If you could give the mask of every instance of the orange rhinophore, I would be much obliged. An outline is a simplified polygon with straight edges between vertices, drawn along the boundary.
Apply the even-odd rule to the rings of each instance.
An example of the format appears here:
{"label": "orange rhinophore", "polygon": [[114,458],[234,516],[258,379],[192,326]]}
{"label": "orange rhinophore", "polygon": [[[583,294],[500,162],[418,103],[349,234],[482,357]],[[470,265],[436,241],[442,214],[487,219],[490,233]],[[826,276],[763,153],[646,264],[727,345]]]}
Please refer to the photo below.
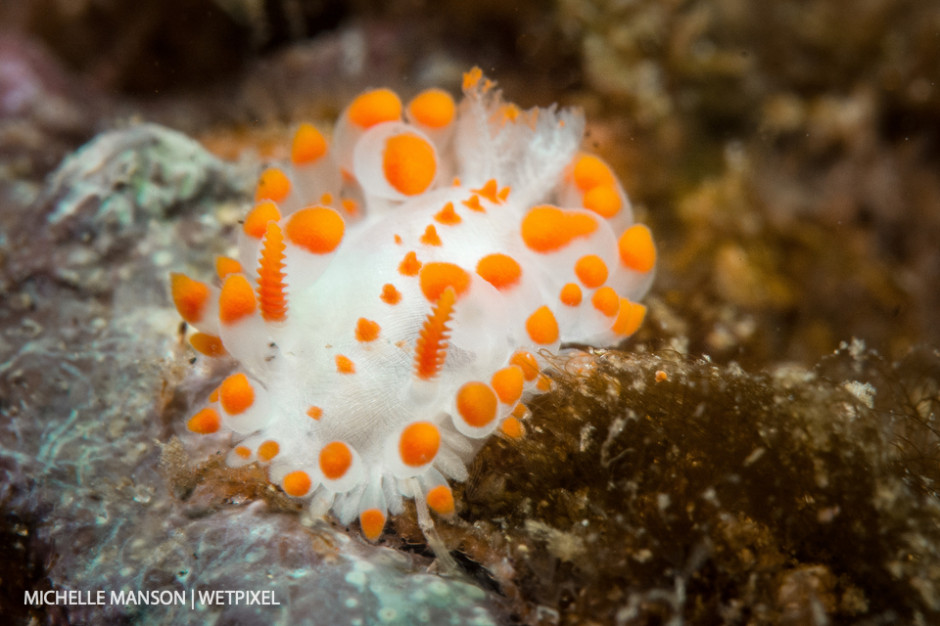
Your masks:
{"label": "orange rhinophore", "polygon": [[284,269],[284,252],[286,247],[281,229],[276,222],[269,222],[265,235],[263,239],[258,271],[258,282],[257,291],[261,314],[264,320],[270,322],[283,322],[287,316],[287,299]]}
{"label": "orange rhinophore", "polygon": [[414,368],[415,376],[423,380],[430,380],[438,374],[445,361],[449,331],[447,324],[453,315],[456,296],[454,288],[449,286],[441,294],[431,313],[426,319],[416,343]]}

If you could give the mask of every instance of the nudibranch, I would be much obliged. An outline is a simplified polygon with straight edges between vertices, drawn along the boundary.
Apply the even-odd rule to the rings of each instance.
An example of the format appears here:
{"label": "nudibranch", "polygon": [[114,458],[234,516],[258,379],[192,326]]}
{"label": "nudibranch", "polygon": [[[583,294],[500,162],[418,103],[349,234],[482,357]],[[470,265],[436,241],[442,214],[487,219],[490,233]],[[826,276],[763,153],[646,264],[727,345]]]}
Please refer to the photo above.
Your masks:
{"label": "nudibranch", "polygon": [[345,526],[357,517],[363,534],[372,541],[382,534],[388,515],[403,511],[403,498],[414,498],[420,511],[451,515],[456,507],[449,482],[467,479],[467,463],[490,435],[522,437],[528,397],[550,388],[542,353],[558,350],[562,342],[609,346],[632,334],[644,320],[645,307],[637,302],[651,284],[656,252],[649,228],[634,223],[630,202],[611,168],[599,157],[579,151],[585,124],[581,112],[553,107],[524,110],[507,101],[477,67],[464,75],[462,102],[440,89],[425,90],[405,105],[393,91],[381,88],[362,93],[348,105],[327,139],[314,125],[301,124],[294,137],[289,164],[264,170],[257,184],[255,202],[241,225],[236,258],[217,258],[218,287],[177,273],[171,276],[172,298],[183,319],[197,330],[189,340],[200,354],[237,361],[237,371],[225,378],[187,425],[194,433],[232,432],[234,444],[226,459],[232,467],[255,462],[266,467],[270,480],[292,497],[309,500],[314,516],[332,513]]}

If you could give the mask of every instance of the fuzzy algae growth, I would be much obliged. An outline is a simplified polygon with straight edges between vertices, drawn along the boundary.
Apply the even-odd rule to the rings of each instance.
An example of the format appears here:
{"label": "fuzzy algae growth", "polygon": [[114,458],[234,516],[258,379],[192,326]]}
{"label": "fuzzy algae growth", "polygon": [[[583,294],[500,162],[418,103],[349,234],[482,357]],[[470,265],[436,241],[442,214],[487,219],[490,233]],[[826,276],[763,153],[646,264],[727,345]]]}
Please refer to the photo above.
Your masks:
{"label": "fuzzy algae growth", "polygon": [[[475,478],[462,495],[467,504],[462,516],[474,525],[452,535],[475,560],[498,573],[505,592],[524,596],[527,607],[553,607],[553,621],[574,624],[588,619],[627,624],[664,623],[674,619],[703,624],[715,618],[760,623],[811,623],[822,614],[838,620],[880,618],[923,623],[940,610],[935,584],[940,567],[940,510],[936,496],[938,436],[931,425],[940,407],[940,353],[923,350],[893,365],[856,343],[823,360],[815,369],[785,368],[764,376],[668,352],[629,354],[610,350],[559,362],[558,390],[539,400],[531,434],[523,442],[498,442],[484,450],[471,472]],[[511,570],[497,566],[506,551],[511,555]]]}

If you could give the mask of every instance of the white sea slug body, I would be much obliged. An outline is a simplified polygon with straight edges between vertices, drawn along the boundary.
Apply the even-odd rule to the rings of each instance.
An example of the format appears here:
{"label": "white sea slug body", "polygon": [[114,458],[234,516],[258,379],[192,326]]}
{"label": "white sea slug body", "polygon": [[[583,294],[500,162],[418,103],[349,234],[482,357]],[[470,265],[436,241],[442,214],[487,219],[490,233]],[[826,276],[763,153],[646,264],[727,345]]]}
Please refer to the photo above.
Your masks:
{"label": "white sea slug body", "polygon": [[580,112],[550,109],[522,110],[502,100],[494,85],[475,68],[464,77],[464,100],[459,104],[439,89],[420,93],[404,108],[395,93],[381,88],[359,95],[341,115],[329,144],[313,126],[303,125],[295,136],[291,165],[262,173],[254,206],[245,219],[238,246],[239,259],[218,259],[219,288],[175,273],[172,277],[173,300],[184,319],[199,331],[190,338],[194,348],[209,356],[234,358],[238,366],[187,424],[194,432],[232,431],[236,443],[227,460],[234,466],[258,461],[289,496],[309,499],[316,515],[332,511],[343,525],[358,517],[363,533],[374,541],[381,533],[388,515],[400,513],[404,497],[446,516],[455,509],[448,480],[464,481],[467,463],[491,433],[521,436],[525,397],[546,389],[539,350],[556,350],[563,341],[609,346],[637,330],[646,309],[635,301],[649,289],[656,253],[648,228],[633,223],[629,201],[610,169],[599,158],[579,152],[584,123]]}

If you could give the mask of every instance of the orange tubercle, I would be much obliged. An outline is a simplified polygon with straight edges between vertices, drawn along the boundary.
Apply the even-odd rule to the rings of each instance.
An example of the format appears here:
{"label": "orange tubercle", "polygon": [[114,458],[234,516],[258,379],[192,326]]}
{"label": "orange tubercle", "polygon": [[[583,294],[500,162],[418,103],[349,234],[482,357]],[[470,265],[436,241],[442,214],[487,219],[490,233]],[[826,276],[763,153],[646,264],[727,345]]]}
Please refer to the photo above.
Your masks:
{"label": "orange tubercle", "polygon": [[346,356],[342,355],[336,355],[335,360],[337,372],[341,374],[354,374],[356,370],[354,362]]}
{"label": "orange tubercle", "polygon": [[296,497],[303,497],[309,492],[312,484],[310,477],[306,472],[298,470],[288,473],[282,480],[283,489],[289,495]]}
{"label": "orange tubercle", "polygon": [[456,400],[457,410],[460,415],[468,425],[478,428],[486,426],[497,416],[497,397],[495,392],[485,383],[475,381],[464,384],[458,391]]}
{"label": "orange tubercle", "polygon": [[540,374],[537,381],[536,386],[538,390],[543,392],[547,392],[551,390],[553,386],[552,380],[544,374]]}
{"label": "orange tubercle", "polygon": [[271,221],[279,221],[281,218],[281,214],[275,202],[268,200],[260,200],[252,209],[245,218],[243,225],[243,232],[247,235],[256,239],[261,239],[264,235],[267,229],[267,224]]}
{"label": "orange tubercle", "polygon": [[587,287],[592,289],[599,287],[605,283],[608,277],[608,268],[604,261],[597,255],[592,254],[581,257],[575,264],[575,273],[581,282]]}
{"label": "orange tubercle", "polygon": [[433,246],[441,246],[442,244],[441,240],[434,225],[428,225],[425,231],[420,238],[420,242],[423,244]]}
{"label": "orange tubercle", "polygon": [[522,370],[525,380],[530,382],[534,380],[540,371],[537,360],[533,354],[527,351],[517,351],[510,359],[510,363],[518,366]]}
{"label": "orange tubercle", "polygon": [[520,264],[513,257],[500,253],[485,255],[477,264],[476,269],[477,274],[496,288],[502,291],[510,288],[519,283],[522,272]]}
{"label": "orange tubercle", "polygon": [[412,99],[407,108],[410,118],[421,125],[431,128],[444,128],[452,122],[456,115],[456,107],[453,97],[446,91],[439,89],[427,89]]}
{"label": "orange tubercle", "polygon": [[201,434],[209,434],[217,432],[221,425],[221,419],[217,411],[213,408],[207,407],[196,413],[187,423],[187,427],[190,431]]}
{"label": "orange tubercle", "polygon": [[416,195],[422,193],[429,188],[435,177],[437,169],[437,157],[433,146],[426,140],[412,133],[403,133],[390,137],[385,143],[385,149],[383,155],[383,172],[388,183],[399,192],[406,195]]}
{"label": "orange tubercle", "polygon": [[583,295],[580,287],[574,283],[566,283],[562,288],[559,295],[559,300],[567,306],[577,306],[581,303]]}
{"label": "orange tubercle", "polygon": [[524,434],[524,427],[520,420],[511,415],[503,420],[500,427],[501,432],[508,437],[512,439],[520,439]]}
{"label": "orange tubercle", "polygon": [[303,123],[299,127],[294,136],[291,154],[291,159],[294,164],[298,165],[302,165],[314,163],[320,159],[326,154],[328,147],[327,143],[321,132],[314,126],[308,123]]}
{"label": "orange tubercle", "polygon": [[440,444],[440,433],[438,427],[430,422],[421,421],[409,424],[402,432],[399,443],[399,455],[404,464],[411,467],[419,467],[431,462],[437,454]]}
{"label": "orange tubercle", "polygon": [[589,215],[575,211],[565,210],[549,205],[542,205],[531,209],[523,219],[521,226],[522,237],[527,247],[536,252],[543,253],[553,252],[568,245],[576,238],[591,235],[598,227],[596,220]]}
{"label": "orange tubercle", "polygon": [[370,541],[376,541],[381,535],[385,525],[386,519],[386,515],[379,509],[373,508],[362,511],[359,518],[361,530],[364,536]]}
{"label": "orange tubercle", "polygon": [[401,299],[401,293],[390,283],[386,283],[383,287],[382,293],[380,295],[380,299],[387,304],[392,305],[398,304]]}
{"label": "orange tubercle", "polygon": [[227,414],[233,415],[237,415],[242,413],[252,406],[255,395],[254,390],[247,377],[244,373],[236,373],[226,378],[222,383],[220,387],[220,401]]}
{"label": "orange tubercle", "polygon": [[595,308],[606,316],[611,317],[617,314],[620,304],[620,299],[616,292],[610,287],[602,287],[596,291],[592,297],[592,303]]}
{"label": "orange tubercle", "polygon": [[622,207],[622,200],[616,188],[613,185],[603,184],[594,187],[585,192],[582,201],[584,207],[608,219],[617,215]]}
{"label": "orange tubercle", "polygon": [[467,199],[461,202],[462,205],[474,211],[481,212],[485,212],[485,209],[480,202],[480,196],[475,194]]}
{"label": "orange tubercle", "polygon": [[320,255],[332,252],[338,247],[343,238],[345,230],[345,222],[338,212],[328,207],[318,206],[301,209],[291,215],[286,225],[286,235],[289,241],[311,253]]}
{"label": "orange tubercle", "polygon": [[478,189],[472,189],[471,191],[495,204],[500,204],[502,201],[498,194],[499,194],[499,190],[497,182],[495,179],[489,179],[484,185],[484,186]]}
{"label": "orange tubercle", "polygon": [[422,267],[422,263],[418,260],[415,251],[410,251],[405,256],[399,265],[398,269],[399,273],[405,276],[416,276]]}
{"label": "orange tubercle", "polygon": [[340,441],[333,441],[322,448],[320,452],[318,460],[320,469],[325,477],[331,480],[336,480],[344,476],[352,464],[353,460],[352,452],[346,444]]}
{"label": "orange tubercle", "polygon": [[544,345],[551,344],[558,340],[559,336],[559,329],[557,321],[553,313],[547,306],[543,305],[527,318],[526,323],[526,329],[529,336],[533,342]]}
{"label": "orange tubercle", "polygon": [[426,500],[429,507],[438,514],[444,516],[450,516],[455,510],[455,505],[452,490],[446,485],[439,485],[428,491]]}
{"label": "orange tubercle", "polygon": [[515,365],[511,365],[497,371],[493,376],[491,382],[492,386],[502,403],[512,405],[521,397],[524,384],[524,376],[521,368]]}
{"label": "orange tubercle", "polygon": [[656,250],[649,228],[641,224],[635,224],[624,231],[618,242],[619,255],[623,265],[638,272],[649,272],[654,267],[656,259]]}
{"label": "orange tubercle", "polygon": [[260,176],[256,187],[255,198],[256,201],[269,200],[279,203],[286,199],[291,190],[291,184],[289,179],[285,173],[279,168],[273,167],[265,170]]}
{"label": "orange tubercle", "polygon": [[364,343],[373,341],[377,339],[381,330],[380,325],[374,321],[363,318],[359,318],[356,325],[355,334],[357,341]]}
{"label": "orange tubercle", "polygon": [[434,215],[434,220],[444,225],[455,225],[461,222],[462,218],[457,214],[454,208],[453,202],[447,202],[439,212]]}
{"label": "orange tubercle", "polygon": [[175,305],[182,318],[189,323],[196,324],[202,319],[209,301],[210,291],[206,284],[179,273],[171,273],[171,294]]}
{"label": "orange tubercle", "polygon": [[527,418],[531,413],[529,409],[526,405],[522,403],[518,403],[513,409],[511,413],[512,416],[520,420]]}
{"label": "orange tubercle", "polygon": [[596,156],[587,154],[582,154],[575,160],[572,172],[573,180],[579,189],[584,192],[600,185],[613,185],[615,182],[615,178],[609,167],[603,160]]}
{"label": "orange tubercle", "polygon": [[402,106],[400,99],[394,92],[386,88],[381,88],[362,93],[352,101],[348,109],[348,116],[350,121],[361,128],[366,129],[382,122],[399,120],[401,118]]}
{"label": "orange tubercle", "polygon": [[202,333],[194,333],[189,340],[194,349],[203,354],[210,357],[220,357],[225,356],[227,352],[220,338],[215,336]]}
{"label": "orange tubercle", "polygon": [[278,443],[272,440],[268,440],[259,445],[257,454],[259,459],[263,462],[268,462],[280,453],[280,447]]}
{"label": "orange tubercle", "polygon": [[452,287],[458,299],[470,286],[470,275],[462,268],[456,264],[440,262],[433,262],[424,264],[420,271],[420,283],[422,291],[429,302],[437,302],[446,288]]}
{"label": "orange tubercle", "polygon": [[229,274],[242,273],[243,269],[239,261],[230,257],[224,256],[217,256],[215,262],[215,266],[217,275],[220,280],[224,280]]}
{"label": "orange tubercle", "polygon": [[354,217],[359,214],[359,206],[357,202],[353,199],[349,198],[343,198],[340,202],[342,208],[348,216]]}
{"label": "orange tubercle", "polygon": [[637,331],[641,325],[645,317],[646,311],[646,307],[641,304],[631,302],[625,298],[620,298],[620,304],[617,316],[612,326],[613,331],[623,336],[627,336],[631,335]]}
{"label": "orange tubercle", "polygon": [[220,321],[224,324],[233,324],[254,313],[257,308],[257,304],[254,292],[247,278],[242,274],[231,274],[226,278],[221,290],[219,302],[219,311]]}

